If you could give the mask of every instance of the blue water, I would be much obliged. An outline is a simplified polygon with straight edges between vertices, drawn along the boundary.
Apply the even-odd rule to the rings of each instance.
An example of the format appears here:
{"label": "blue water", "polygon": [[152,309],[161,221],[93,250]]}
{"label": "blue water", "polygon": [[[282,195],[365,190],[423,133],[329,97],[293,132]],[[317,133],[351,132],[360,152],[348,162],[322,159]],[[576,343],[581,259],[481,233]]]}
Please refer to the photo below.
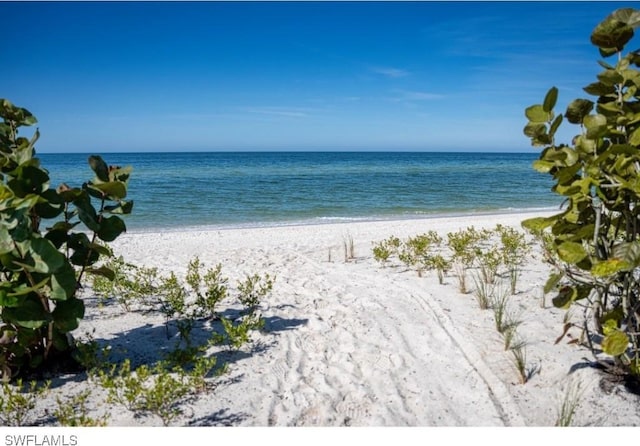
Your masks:
{"label": "blue water", "polygon": [[[560,199],[550,191],[551,179],[534,171],[531,166],[537,153],[431,153],[363,152],[193,153],[115,153],[102,155],[108,164],[134,167],[129,186],[129,198],[134,200],[134,211],[125,220],[129,230],[170,229],[201,227],[231,227],[419,217],[439,215],[510,211],[559,207]],[[50,172],[53,188],[63,181],[77,187],[94,176],[87,164],[88,154],[40,154],[43,165]]]}

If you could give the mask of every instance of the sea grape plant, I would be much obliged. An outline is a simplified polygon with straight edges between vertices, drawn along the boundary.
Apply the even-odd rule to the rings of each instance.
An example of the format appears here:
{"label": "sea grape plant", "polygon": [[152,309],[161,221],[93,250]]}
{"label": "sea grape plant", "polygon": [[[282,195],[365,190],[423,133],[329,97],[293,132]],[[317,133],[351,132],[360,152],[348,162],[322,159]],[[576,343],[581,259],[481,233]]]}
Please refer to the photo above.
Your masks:
{"label": "sea grape plant", "polygon": [[[594,82],[584,87],[584,91],[595,99],[576,99],[569,103],[563,116],[554,112],[559,90],[554,87],[549,90],[542,103],[528,107],[525,112],[529,122],[523,130],[534,146],[543,147],[540,157],[534,164],[535,170],[552,176],[554,181],[552,190],[565,198],[566,205],[561,212],[550,217],[529,219],[522,224],[533,232],[544,231],[551,234],[553,255],[547,258],[555,264],[556,269],[545,286],[546,291],[555,291],[554,305],[563,309],[576,305],[585,308],[584,328],[596,359],[607,364],[611,362],[628,374],[640,377],[640,78],[640,51],[623,54],[624,49],[634,36],[634,31],[640,24],[640,11],[632,8],[617,9],[594,28],[590,41],[598,48],[602,58],[615,57],[612,62],[600,61],[601,71]],[[564,120],[579,127],[570,144],[556,142],[556,133]]]}
{"label": "sea grape plant", "polygon": [[127,185],[131,169],[108,166],[100,156],[89,156],[89,164],[96,177],[76,188],[63,184],[51,189],[49,174],[35,155],[35,143],[40,135],[37,129],[30,139],[18,135],[20,127],[34,125],[37,120],[28,110],[15,106],[6,99],[0,99],[0,215],[0,264],[2,279],[0,283],[0,377],[7,379],[24,369],[44,366],[69,353],[71,345],[70,332],[77,328],[80,320],[84,317],[84,303],[77,295],[85,274],[101,275],[110,278],[114,274],[107,268],[94,266],[100,257],[110,254],[103,242],[111,242],[127,229],[121,215],[131,213],[133,201],[126,201]]}

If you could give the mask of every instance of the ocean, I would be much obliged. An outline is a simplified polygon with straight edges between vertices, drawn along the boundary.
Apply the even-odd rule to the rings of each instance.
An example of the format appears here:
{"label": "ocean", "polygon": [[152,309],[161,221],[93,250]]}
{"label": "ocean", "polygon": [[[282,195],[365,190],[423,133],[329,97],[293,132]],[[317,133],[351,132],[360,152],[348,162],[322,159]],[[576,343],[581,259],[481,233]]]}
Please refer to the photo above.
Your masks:
{"label": "ocean", "polygon": [[[129,231],[136,231],[267,226],[413,218],[479,213],[512,212],[535,209],[544,210],[560,207],[561,199],[550,191],[552,179],[534,171],[531,164],[539,155],[534,150],[530,153],[321,152],[108,153],[102,155],[108,164],[134,167],[129,183],[129,198],[134,201],[133,213],[124,218]],[[94,176],[87,163],[88,154],[39,154],[42,164],[50,173],[53,188],[63,181],[72,186],[79,186]]]}

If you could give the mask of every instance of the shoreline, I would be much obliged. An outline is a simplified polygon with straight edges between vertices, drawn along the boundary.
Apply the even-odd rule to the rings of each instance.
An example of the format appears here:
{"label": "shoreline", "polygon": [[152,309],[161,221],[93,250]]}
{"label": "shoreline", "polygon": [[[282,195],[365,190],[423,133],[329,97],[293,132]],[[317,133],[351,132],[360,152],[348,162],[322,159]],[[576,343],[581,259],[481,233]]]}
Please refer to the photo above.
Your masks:
{"label": "shoreline", "polygon": [[366,223],[388,223],[410,221],[418,221],[473,217],[499,217],[521,214],[529,216],[538,213],[546,215],[552,215],[561,211],[559,207],[535,207],[531,208],[513,208],[479,211],[462,211],[435,213],[427,213],[412,215],[369,216],[357,217],[315,217],[303,220],[290,220],[256,222],[191,225],[162,227],[158,226],[139,227],[127,228],[127,234],[166,233],[218,231],[255,229],[265,229],[333,225],[342,225]]}

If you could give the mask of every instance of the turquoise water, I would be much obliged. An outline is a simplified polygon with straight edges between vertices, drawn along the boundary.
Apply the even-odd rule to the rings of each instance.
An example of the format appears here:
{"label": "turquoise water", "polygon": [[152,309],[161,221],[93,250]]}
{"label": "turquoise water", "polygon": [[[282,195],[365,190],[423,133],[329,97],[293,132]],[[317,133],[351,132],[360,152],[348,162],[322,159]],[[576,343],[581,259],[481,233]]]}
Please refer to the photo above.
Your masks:
{"label": "turquoise water", "polygon": [[[538,156],[533,152],[512,154],[492,153],[305,152],[249,153],[115,153],[102,155],[107,163],[115,165],[130,165],[134,169],[129,186],[129,197],[135,201],[133,213],[125,218],[129,230],[170,229],[200,227],[233,227],[404,218],[483,212],[512,211],[558,207],[561,200],[550,191],[551,183],[549,178],[534,171],[530,165]],[[87,164],[87,154],[41,154],[43,166],[50,171],[53,187],[64,181],[71,185],[79,185],[93,176]]]}

